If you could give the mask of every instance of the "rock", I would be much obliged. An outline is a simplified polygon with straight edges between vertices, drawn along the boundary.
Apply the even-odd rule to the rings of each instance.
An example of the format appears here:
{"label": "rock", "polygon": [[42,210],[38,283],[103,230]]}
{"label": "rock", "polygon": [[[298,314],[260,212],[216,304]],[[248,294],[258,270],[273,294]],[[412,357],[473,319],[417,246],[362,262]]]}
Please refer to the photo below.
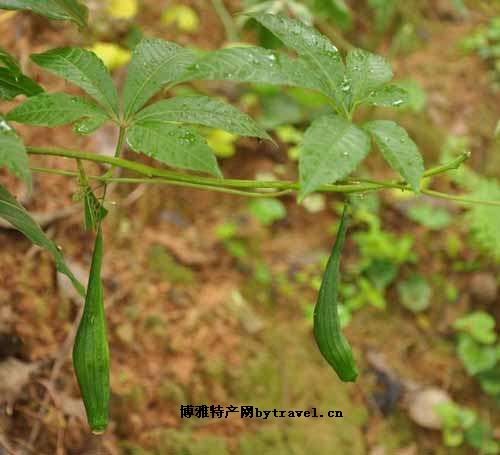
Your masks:
{"label": "rock", "polygon": [[0,402],[3,399],[13,402],[20,392],[26,386],[30,379],[31,374],[39,368],[39,364],[35,363],[28,363],[20,361],[14,358],[8,358],[8,359],[0,363],[0,398]]}
{"label": "rock", "polygon": [[442,423],[439,416],[435,411],[436,405],[446,402],[452,402],[451,398],[444,390],[434,387],[429,387],[420,389],[410,394],[408,398],[408,410],[410,418],[416,423],[422,427],[430,429],[442,429]]}
{"label": "rock", "polygon": [[496,299],[498,295],[498,283],[496,278],[493,274],[484,272],[474,274],[471,280],[470,287],[470,291],[473,298],[477,303],[489,304],[493,303]]}

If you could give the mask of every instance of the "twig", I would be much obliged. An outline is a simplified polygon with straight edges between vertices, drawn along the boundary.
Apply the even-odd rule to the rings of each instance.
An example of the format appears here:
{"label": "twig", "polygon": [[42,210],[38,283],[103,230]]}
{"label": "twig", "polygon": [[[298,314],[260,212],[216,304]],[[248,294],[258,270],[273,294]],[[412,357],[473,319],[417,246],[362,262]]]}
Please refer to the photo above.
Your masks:
{"label": "twig", "polygon": [[0,434],[0,446],[2,446],[9,455],[18,455],[10,445],[10,443],[5,439],[3,435]]}
{"label": "twig", "polygon": [[[49,377],[49,382],[52,386],[56,381],[72,347],[78,326],[83,313],[83,305],[80,304],[77,315],[71,329],[63,343],[63,344],[56,358]],[[40,418],[34,424],[29,439],[29,444],[34,445],[39,435],[43,418],[44,409],[49,406],[50,400],[50,394],[46,389],[42,403],[42,409],[39,414]]]}

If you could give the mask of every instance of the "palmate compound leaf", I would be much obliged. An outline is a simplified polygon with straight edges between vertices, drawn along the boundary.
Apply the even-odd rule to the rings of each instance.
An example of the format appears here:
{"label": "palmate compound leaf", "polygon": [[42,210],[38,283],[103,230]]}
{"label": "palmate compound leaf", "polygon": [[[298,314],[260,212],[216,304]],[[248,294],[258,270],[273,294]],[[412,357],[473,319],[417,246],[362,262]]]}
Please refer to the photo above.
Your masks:
{"label": "palmate compound leaf", "polygon": [[300,58],[291,58],[284,54],[258,47],[231,47],[207,53],[196,60],[183,75],[183,81],[200,80],[225,80],[239,82],[292,86],[305,88],[318,91],[328,95],[330,91],[315,70],[308,62]]}
{"label": "palmate compound leaf", "polygon": [[347,29],[351,28],[352,24],[352,14],[344,0],[315,0],[315,5],[318,11],[329,16],[332,20],[342,28]]}
{"label": "palmate compound leaf", "polygon": [[352,123],[336,115],[325,115],[315,120],[306,132],[301,147],[299,166],[301,187],[299,197],[302,201],[305,196],[324,184],[333,183],[348,176],[366,156],[370,149],[370,139],[367,133]]}
{"label": "palmate compound leaf", "polygon": [[0,167],[5,166],[16,175],[20,178],[31,188],[32,183],[28,157],[23,143],[14,130],[6,121],[3,116],[0,115]]}
{"label": "palmate compound leaf", "polygon": [[31,59],[38,65],[47,70],[65,79],[81,88],[102,105],[110,117],[115,119],[119,117],[119,106],[118,95],[110,75],[103,62],[92,52],[85,49],[77,48],[59,48],[50,50],[44,53],[31,55]]}
{"label": "palmate compound leaf", "polygon": [[424,166],[423,159],[416,145],[408,135],[405,129],[394,122],[386,120],[377,120],[369,122],[364,125],[364,129],[370,133],[373,137],[375,142],[386,160],[392,168],[401,174],[415,192],[419,192],[420,188],[420,182],[424,172]]}
{"label": "palmate compound leaf", "polygon": [[319,76],[321,84],[324,87],[322,91],[333,99],[339,108],[343,105],[342,81],[343,82],[345,68],[337,48],[327,38],[312,27],[307,25],[300,21],[288,18],[282,15],[264,14],[253,13],[250,16],[275,35],[287,46],[297,52],[301,57],[307,61],[315,73]]}
{"label": "palmate compound leaf", "polygon": [[124,88],[124,101],[125,119],[129,119],[137,111],[156,93],[165,86],[174,84],[181,81],[182,76],[188,66],[196,60],[196,52],[181,47],[176,44],[159,39],[143,39],[134,49],[131,62],[128,69],[128,73]]}
{"label": "palmate compound leaf", "polygon": [[0,9],[17,10],[29,10],[36,14],[42,15],[50,19],[59,20],[68,20],[73,22],[81,27],[85,27],[88,19],[88,8],[76,0],[0,0]]}
{"label": "palmate compound leaf", "polygon": [[223,102],[217,99],[203,96],[188,96],[186,97],[177,97],[170,99],[160,101],[149,106],[138,113],[135,120],[139,122],[151,121],[168,124],[173,122],[188,123],[206,126],[223,130],[244,136],[256,137],[269,139],[269,135],[250,117],[229,104]]}
{"label": "palmate compound leaf", "polygon": [[74,96],[64,93],[58,93],[52,94],[44,93],[30,98],[9,112],[7,116],[7,120],[37,126],[53,127],[72,123],[84,117],[101,120],[107,118],[106,114],[101,108],[79,96]]}
{"label": "palmate compound leaf", "polygon": [[209,173],[218,177],[222,177],[214,154],[203,137],[197,133],[194,129],[173,124],[167,124],[162,122],[146,120],[134,123],[128,132],[127,142],[134,151],[143,153],[169,166],[184,169]]}
{"label": "palmate compound leaf", "polygon": [[45,249],[52,254],[55,260],[57,270],[68,276],[77,291],[83,296],[85,295],[85,288],[77,279],[65,263],[63,255],[57,247],[45,234],[28,213],[4,187],[0,185],[0,217],[6,220],[15,228],[25,235],[32,243]]}

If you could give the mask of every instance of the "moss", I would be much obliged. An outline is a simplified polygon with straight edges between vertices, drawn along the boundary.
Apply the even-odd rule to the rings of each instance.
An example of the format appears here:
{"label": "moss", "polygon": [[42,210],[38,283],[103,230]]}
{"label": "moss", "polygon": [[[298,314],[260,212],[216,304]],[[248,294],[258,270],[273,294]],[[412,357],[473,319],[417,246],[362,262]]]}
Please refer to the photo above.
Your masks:
{"label": "moss", "polygon": [[333,372],[323,361],[317,351],[309,331],[304,324],[297,323],[292,329],[289,322],[282,326],[275,325],[267,334],[263,344],[267,350],[254,354],[248,353],[249,357],[231,383],[235,401],[265,409],[309,409],[314,406],[320,411],[341,410],[344,418],[331,419],[327,418],[271,418],[268,422],[252,420],[259,425],[257,432],[252,434],[245,433],[240,436],[239,445],[240,454],[302,454],[347,453],[355,455],[365,453],[361,426],[366,422],[367,412],[365,408],[352,402],[349,396],[350,387],[340,383]]}
{"label": "moss", "polygon": [[164,247],[156,245],[151,247],[149,257],[149,264],[152,270],[159,274],[163,280],[176,284],[190,284],[194,282],[194,274],[191,269],[180,264],[168,253]]}
{"label": "moss", "polygon": [[184,404],[187,402],[187,398],[185,392],[182,387],[175,383],[171,381],[164,381],[159,388],[158,393],[160,398],[164,400],[171,401],[177,404]]}
{"label": "moss", "polygon": [[347,432],[345,427],[340,429],[329,420],[320,420],[305,419],[295,421],[286,426],[270,425],[252,434],[244,434],[239,440],[239,455],[251,455],[255,454],[264,455],[287,455],[292,453],[296,455],[322,455],[326,453],[333,453],[355,455],[360,455],[365,453],[362,436],[357,430]]}
{"label": "moss", "polygon": [[227,444],[224,438],[208,435],[203,435],[200,437],[194,437],[191,433],[189,429],[178,430],[170,429],[161,432],[158,436],[158,443],[154,453],[158,455],[229,455]]}

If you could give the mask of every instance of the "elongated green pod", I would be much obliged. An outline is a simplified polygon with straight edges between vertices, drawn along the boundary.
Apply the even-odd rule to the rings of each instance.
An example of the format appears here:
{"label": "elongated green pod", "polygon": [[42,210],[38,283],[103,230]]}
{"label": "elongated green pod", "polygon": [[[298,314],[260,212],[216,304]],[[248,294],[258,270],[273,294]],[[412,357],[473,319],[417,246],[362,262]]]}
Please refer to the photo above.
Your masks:
{"label": "elongated green pod", "polygon": [[341,252],[345,239],[348,221],[348,205],[344,209],[333,250],[326,267],[314,313],[314,335],[320,351],[325,359],[334,369],[342,381],[355,381],[358,373],[351,348],[341,331],[337,307]]}
{"label": "elongated green pod", "polygon": [[102,232],[99,225],[96,237],[83,315],[75,339],[73,350],[73,364],[85,407],[89,425],[93,433],[98,434],[104,432],[108,424],[108,412],[110,391],[109,380],[109,351],[104,310],[103,288],[101,277],[101,269],[103,254],[103,241]]}

